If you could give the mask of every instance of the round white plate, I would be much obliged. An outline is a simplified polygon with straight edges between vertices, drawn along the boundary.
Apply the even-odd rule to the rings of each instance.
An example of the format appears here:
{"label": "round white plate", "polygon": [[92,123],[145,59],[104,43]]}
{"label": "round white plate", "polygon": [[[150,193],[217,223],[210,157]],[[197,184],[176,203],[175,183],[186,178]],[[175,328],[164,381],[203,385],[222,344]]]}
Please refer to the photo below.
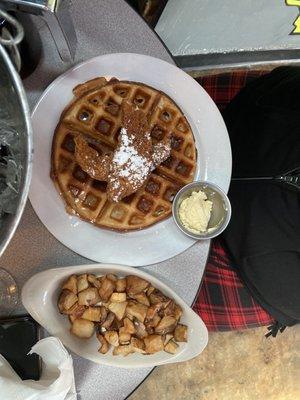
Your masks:
{"label": "round white plate", "polygon": [[231,172],[231,149],[225,124],[214,102],[195,80],[178,68],[164,61],[144,55],[123,53],[99,56],[74,67],[58,78],[45,90],[32,113],[32,119],[34,139],[34,154],[33,173],[29,198],[40,220],[57,239],[76,253],[98,262],[119,263],[135,266],[142,266],[160,262],[175,256],[193,245],[195,241],[184,235],[176,226],[172,217],[147,229],[123,234],[101,229],[66,213],[63,202],[50,179],[50,157],[53,134],[63,108],[73,99],[72,90],[76,85],[98,76],[115,77],[121,80],[131,80],[145,83],[166,93],[175,101],[184,112],[192,127],[198,152],[197,169],[195,179],[208,180],[215,183],[224,190],[228,190]]}

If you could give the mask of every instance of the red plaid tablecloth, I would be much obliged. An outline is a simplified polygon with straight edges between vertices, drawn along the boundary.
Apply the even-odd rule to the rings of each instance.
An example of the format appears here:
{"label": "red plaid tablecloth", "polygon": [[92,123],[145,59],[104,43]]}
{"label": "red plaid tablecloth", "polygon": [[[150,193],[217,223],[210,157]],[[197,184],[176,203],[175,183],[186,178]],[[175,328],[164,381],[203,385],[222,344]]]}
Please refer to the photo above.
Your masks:
{"label": "red plaid tablecloth", "polygon": [[[267,325],[271,325],[274,322],[272,317],[254,300],[234,270],[233,263],[226,251],[221,238],[217,238],[212,241],[211,249],[207,264],[202,286],[193,308],[201,317],[209,331],[218,331],[237,330]],[[212,98],[215,102],[221,112],[238,92],[250,81],[266,73],[265,71],[249,71],[238,71],[222,74],[202,77],[196,79]]]}

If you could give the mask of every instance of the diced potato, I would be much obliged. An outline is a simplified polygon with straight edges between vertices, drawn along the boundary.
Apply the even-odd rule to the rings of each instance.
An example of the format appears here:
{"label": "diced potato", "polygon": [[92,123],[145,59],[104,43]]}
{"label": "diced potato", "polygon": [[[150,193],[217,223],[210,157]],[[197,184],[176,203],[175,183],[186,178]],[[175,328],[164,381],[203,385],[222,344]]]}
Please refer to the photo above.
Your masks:
{"label": "diced potato", "polygon": [[127,293],[121,293],[116,292],[112,293],[112,294],[110,298],[110,302],[114,303],[117,302],[122,303],[120,302],[125,302],[127,297],[126,294]]}
{"label": "diced potato", "polygon": [[181,317],[183,312],[181,307],[179,305],[175,304],[175,310],[174,317],[175,317],[177,321],[179,321]]}
{"label": "diced potato", "polygon": [[121,345],[117,347],[115,347],[113,351],[113,355],[119,355],[126,356],[134,352],[133,351],[131,344],[127,345]]}
{"label": "diced potato", "polygon": [[77,286],[78,292],[80,292],[88,288],[89,286],[89,284],[87,278],[87,274],[83,274],[77,277]]}
{"label": "diced potato", "polygon": [[147,313],[148,307],[142,304],[132,301],[131,301],[127,303],[126,314],[128,316],[132,316],[136,318],[141,322],[144,322],[145,318]]}
{"label": "diced potato", "polygon": [[124,323],[124,327],[125,331],[131,334],[134,334],[136,330],[135,329],[134,323],[128,318],[124,318],[123,323]]}
{"label": "diced potato", "polygon": [[78,297],[72,292],[68,290],[63,290],[61,294],[60,295],[58,302],[58,306],[60,313],[63,313],[70,309],[78,300]]}
{"label": "diced potato", "polygon": [[108,274],[107,273],[106,278],[112,280],[110,281],[116,282],[118,279],[116,275],[114,274]]}
{"label": "diced potato", "polygon": [[82,318],[85,319],[96,322],[100,322],[101,318],[101,308],[99,307],[88,307],[84,312],[82,315]]}
{"label": "diced potato", "polygon": [[78,303],[81,305],[90,306],[94,305],[100,301],[100,297],[98,291],[98,289],[94,287],[90,287],[86,289],[79,292],[78,297]]}
{"label": "diced potato", "polygon": [[72,307],[65,312],[65,314],[72,315],[76,318],[80,318],[84,312],[86,308],[87,307],[78,304],[78,302],[76,302]]}
{"label": "diced potato", "polygon": [[108,307],[108,309],[116,315],[116,317],[119,321],[124,317],[126,309],[127,303],[125,300],[124,302],[116,303],[110,303]]}
{"label": "diced potato", "polygon": [[141,292],[148,288],[150,284],[149,282],[139,277],[132,275],[128,275],[126,278],[126,291],[129,295],[133,295]]}
{"label": "diced potato", "polygon": [[175,316],[175,303],[172,299],[166,307],[165,306],[164,312],[164,316]]}
{"label": "diced potato", "polygon": [[116,318],[114,318],[113,323],[111,325],[108,330],[113,331],[111,330],[119,331],[119,329],[123,326],[123,322],[122,320],[120,321]]}
{"label": "diced potato", "polygon": [[102,354],[106,354],[109,350],[109,344],[105,338],[104,337],[104,336],[97,332],[96,337],[97,335],[97,338],[101,344],[100,349],[99,347],[98,352]]}
{"label": "diced potato", "polygon": [[173,335],[171,334],[166,334],[164,340],[164,345],[166,345],[172,338],[173,340]]}
{"label": "diced potato", "polygon": [[147,336],[148,334],[148,333],[144,324],[136,319],[134,321],[135,332],[135,336],[141,339]]}
{"label": "diced potato", "polygon": [[145,344],[143,340],[133,337],[131,339],[131,345],[134,352],[138,352],[144,354],[145,354]]}
{"label": "diced potato", "polygon": [[80,338],[90,338],[94,333],[94,323],[90,321],[83,319],[79,318],[81,319],[75,319],[71,328],[71,333],[75,335]]}
{"label": "diced potato", "polygon": [[154,328],[160,323],[161,319],[158,314],[155,314],[153,318],[151,320],[147,320],[146,318],[145,323],[147,330],[150,328]]}
{"label": "diced potato", "polygon": [[108,312],[106,307],[102,306],[100,308],[101,314],[101,318],[100,322],[102,323],[106,320]]}
{"label": "diced potato", "polygon": [[104,322],[101,324],[101,328],[104,328],[105,330],[109,329],[113,322],[115,318],[115,314],[111,312],[109,312]]}
{"label": "diced potato", "polygon": [[92,274],[88,274],[87,278],[88,282],[92,284],[92,285],[98,289],[100,288],[101,284],[100,282],[95,275]]}
{"label": "diced potato", "polygon": [[119,336],[117,332],[115,331],[108,331],[104,333],[104,337],[108,343],[114,346],[115,347],[119,346]]}
{"label": "diced potato", "polygon": [[187,342],[187,327],[186,325],[178,324],[175,329],[174,332],[174,337],[175,341],[180,342]]}
{"label": "diced potato", "polygon": [[163,317],[155,328],[155,333],[157,333],[163,335],[167,334],[168,333],[173,332],[177,323],[177,321],[175,317],[171,316],[166,316],[164,317]]}
{"label": "diced potato", "polygon": [[66,289],[72,292],[76,295],[77,295],[77,279],[76,275],[71,275],[63,285],[62,288],[62,290]]}
{"label": "diced potato", "polygon": [[102,282],[99,291],[100,299],[106,302],[107,302],[114,291],[115,289],[115,284],[112,280],[105,278]]}
{"label": "diced potato", "polygon": [[150,306],[150,302],[148,298],[144,292],[140,292],[142,293],[135,294],[131,294],[130,297],[136,300],[136,301],[149,307]]}
{"label": "diced potato", "polygon": [[176,343],[172,340],[171,340],[165,345],[164,349],[165,351],[171,354],[175,354],[178,348],[179,347],[177,343]]}
{"label": "diced potato", "polygon": [[151,354],[164,350],[164,344],[162,336],[160,335],[152,334],[154,335],[150,335],[144,338],[145,348],[146,353]]}
{"label": "diced potato", "polygon": [[167,306],[164,310],[164,315],[167,316],[171,316],[175,317],[177,321],[179,320],[182,314],[182,310],[180,306],[178,305],[172,300]]}
{"label": "diced potato", "polygon": [[162,294],[159,290],[155,289],[149,296],[149,298],[151,305],[155,304],[164,303],[169,300],[167,297]]}
{"label": "diced potato", "polygon": [[127,344],[129,343],[131,338],[131,334],[127,332],[125,328],[123,327],[122,326],[119,330],[119,340],[120,344]]}
{"label": "diced potato", "polygon": [[146,320],[151,320],[153,319],[155,315],[157,315],[159,311],[160,311],[162,307],[162,303],[158,303],[154,305],[152,305],[150,306],[147,311]]}
{"label": "diced potato", "polygon": [[150,293],[154,293],[152,292],[156,289],[152,286],[150,286],[147,290],[146,292],[148,297],[152,294]]}
{"label": "diced potato", "polygon": [[122,279],[118,279],[115,283],[116,283],[116,291],[119,292],[125,292],[126,288],[126,278],[120,278]]}

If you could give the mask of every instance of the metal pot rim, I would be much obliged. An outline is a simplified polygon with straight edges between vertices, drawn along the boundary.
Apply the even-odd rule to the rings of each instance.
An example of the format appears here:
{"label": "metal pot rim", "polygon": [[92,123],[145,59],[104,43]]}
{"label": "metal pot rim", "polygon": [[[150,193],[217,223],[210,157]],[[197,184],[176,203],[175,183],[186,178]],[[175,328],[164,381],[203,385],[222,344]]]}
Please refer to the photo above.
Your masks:
{"label": "metal pot rim", "polygon": [[20,189],[21,196],[15,213],[12,217],[8,226],[5,239],[0,244],[0,256],[2,255],[13,236],[19,223],[24,210],[28,195],[32,172],[33,146],[31,118],[29,106],[23,85],[20,78],[13,65],[13,64],[3,46],[0,44],[0,55],[11,77],[12,83],[17,95],[19,96],[20,106],[22,110],[25,121],[25,126],[27,135],[26,148],[25,148],[27,159],[24,168],[24,178],[21,184]]}

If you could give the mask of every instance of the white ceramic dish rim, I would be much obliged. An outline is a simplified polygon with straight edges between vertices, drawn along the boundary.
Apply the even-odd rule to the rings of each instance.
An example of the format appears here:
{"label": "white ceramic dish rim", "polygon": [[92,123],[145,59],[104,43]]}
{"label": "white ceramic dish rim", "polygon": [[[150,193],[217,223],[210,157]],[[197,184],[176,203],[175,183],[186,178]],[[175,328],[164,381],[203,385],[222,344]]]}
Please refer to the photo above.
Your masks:
{"label": "white ceramic dish rim", "polygon": [[[120,265],[108,264],[91,264],[93,265],[71,266],[67,267],[50,269],[36,274],[27,281],[22,290],[22,301],[24,306],[30,315],[52,335],[58,337],[66,347],[80,356],[96,363],[115,367],[126,368],[144,368],[171,363],[183,362],[193,358],[200,354],[206,346],[208,341],[208,334],[207,329],[200,317],[168,286],[153,276],[139,269]],[[70,326],[67,316],[60,315],[57,308],[57,299],[61,282],[72,274],[84,273],[88,272],[100,275],[107,273],[114,273],[121,276],[132,274],[148,280],[157,288],[173,299],[182,307],[183,311],[182,322],[188,325],[188,342],[180,344],[180,349],[177,354],[173,355],[163,352],[145,356],[138,354],[133,354],[126,357],[107,355],[100,355],[97,351],[99,344],[95,336],[87,341],[83,341],[73,336],[68,330]],[[90,352],[85,351],[84,346],[85,342],[91,348]],[[50,318],[52,313],[55,318]]]}
{"label": "white ceramic dish rim", "polygon": [[[231,153],[229,140],[225,124],[216,106],[200,85],[184,72],[172,65],[161,60],[142,55],[126,53],[119,53],[95,57],[76,66],[57,78],[45,91],[38,102],[32,114],[35,146],[35,160],[33,168],[33,176],[29,198],[40,220],[55,237],[66,246],[81,255],[97,262],[122,263],[133,266],[139,266],[152,264],[164,261],[181,253],[194,244],[195,240],[186,236],[178,230],[171,217],[144,230],[131,232],[124,234],[100,229],[76,217],[67,215],[62,200],[56,191],[48,173],[50,162],[50,151],[53,136],[49,137],[49,131],[53,132],[62,108],[72,99],[71,89],[77,84],[98,75],[106,75],[106,70],[109,66],[112,74],[119,78],[140,81],[163,90],[172,97],[185,112],[194,132],[198,150],[197,170],[195,179],[208,179],[214,181],[227,190],[229,185],[231,168]],[[61,85],[65,88],[59,96],[56,92],[56,88]],[[145,65],[152,65],[152,73],[146,72]],[[109,245],[115,246],[117,251],[112,252],[108,250]],[[49,95],[52,100],[51,107],[47,103]],[[47,111],[48,115],[47,120],[43,117]],[[219,143],[218,147],[213,146],[215,142]],[[124,65],[120,68],[120,59]],[[122,72],[113,73],[118,70]]]}

